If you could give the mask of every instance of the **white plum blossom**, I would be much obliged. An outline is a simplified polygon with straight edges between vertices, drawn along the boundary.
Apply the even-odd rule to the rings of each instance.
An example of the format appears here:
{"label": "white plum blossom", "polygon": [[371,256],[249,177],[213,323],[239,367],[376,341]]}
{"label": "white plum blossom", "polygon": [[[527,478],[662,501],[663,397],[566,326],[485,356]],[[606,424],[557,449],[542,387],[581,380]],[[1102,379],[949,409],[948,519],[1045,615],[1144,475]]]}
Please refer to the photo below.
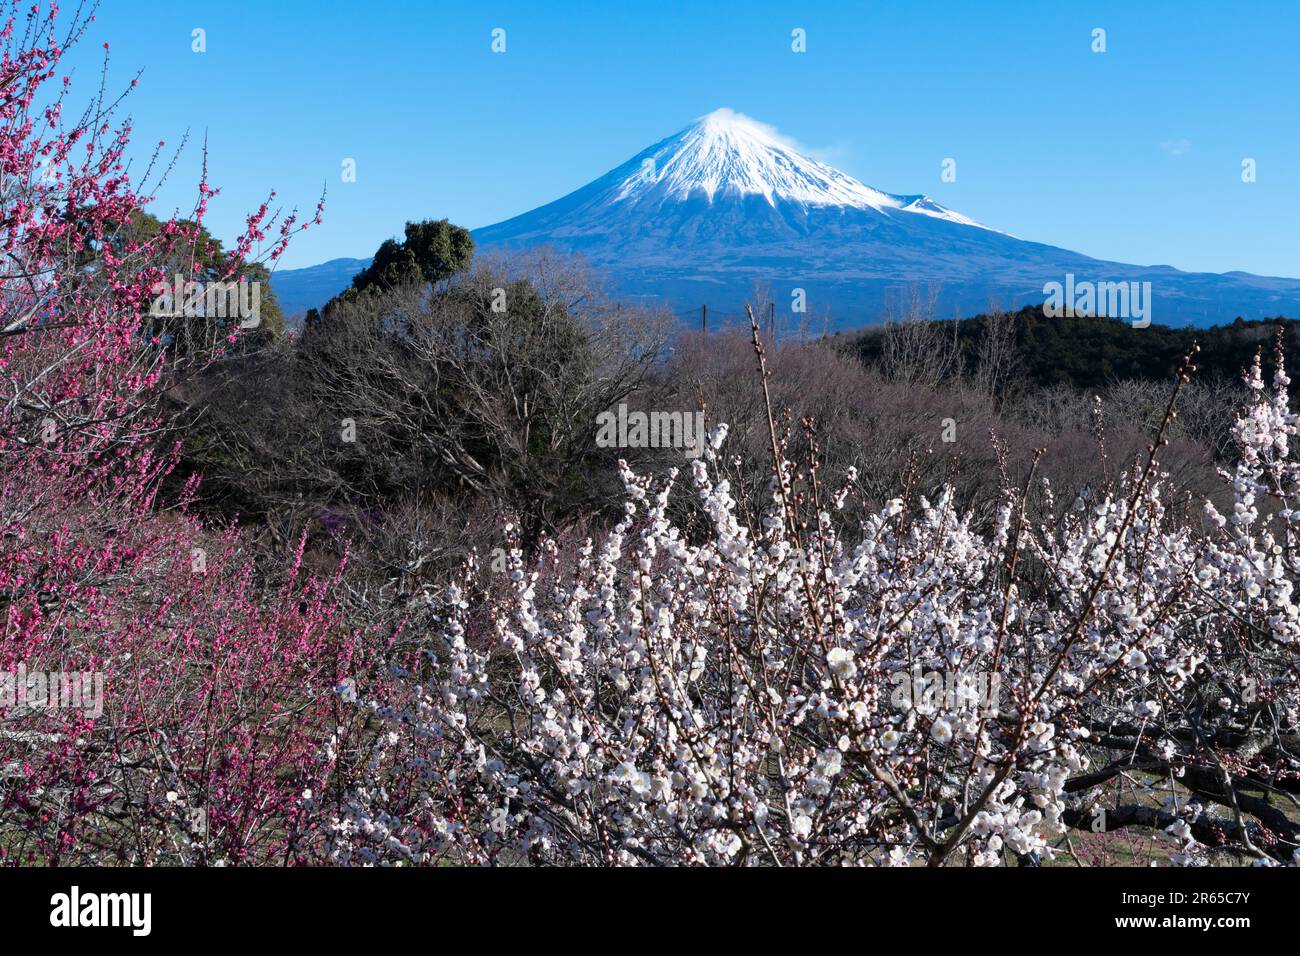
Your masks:
{"label": "white plum blossom", "polygon": [[[387,686],[352,678],[339,703],[357,709],[359,725],[384,728],[354,744],[334,743],[319,759],[349,776],[331,834],[332,859],[356,864],[429,862],[633,865],[907,865],[951,861],[990,866],[1050,857],[1071,827],[1088,828],[1097,799],[1129,799],[1121,775],[1137,764],[1175,805],[1109,813],[1117,828],[1139,818],[1181,842],[1174,864],[1205,862],[1180,807],[1190,791],[1203,802],[1223,801],[1223,774],[1253,791],[1259,779],[1295,780],[1300,773],[1293,738],[1300,730],[1297,496],[1300,468],[1290,457],[1296,427],[1281,370],[1266,390],[1258,361],[1246,378],[1252,399],[1233,429],[1238,456],[1204,522],[1175,520],[1173,493],[1154,452],[1115,481],[1060,510],[1045,487],[1030,520],[1026,491],[1008,490],[979,510],[961,511],[953,489],[893,498],[848,532],[838,530],[827,509],[843,496],[807,492],[808,474],[781,459],[762,503],[739,501],[719,458],[727,427],[718,425],[681,484],[676,471],[658,482],[621,469],[627,495],[619,523],[573,550],[548,540],[533,560],[512,546],[505,592],[471,608],[461,588],[446,593],[428,635],[426,674]],[[1252,848],[1275,862],[1290,863],[1300,826],[1262,809],[1250,826],[1274,828]],[[978,709],[947,699],[974,674],[997,677],[997,708]],[[668,505],[685,492],[699,517],[688,529]],[[899,699],[895,689],[931,672],[941,679]],[[1232,831],[1228,842],[1249,857],[1253,850]]]}
{"label": "white plum blossom", "polygon": [[951,724],[946,720],[941,719],[934,721],[931,730],[931,736],[940,746],[945,746],[951,742],[953,738],[953,730]]}
{"label": "white plum blossom", "polygon": [[827,662],[832,673],[842,680],[852,679],[857,669],[856,664],[850,651],[840,647],[830,649],[827,655]]}

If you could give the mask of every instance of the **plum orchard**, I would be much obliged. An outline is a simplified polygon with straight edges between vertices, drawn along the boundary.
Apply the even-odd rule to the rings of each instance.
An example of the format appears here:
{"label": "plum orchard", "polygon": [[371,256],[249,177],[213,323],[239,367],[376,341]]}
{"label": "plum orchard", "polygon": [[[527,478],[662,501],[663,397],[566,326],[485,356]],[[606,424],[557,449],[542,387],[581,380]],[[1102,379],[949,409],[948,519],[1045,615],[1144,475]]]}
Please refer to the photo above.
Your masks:
{"label": "plum orchard", "polygon": [[[1271,389],[1265,387],[1258,361],[1245,377],[1253,400],[1234,427],[1239,455],[1226,516],[1207,505],[1203,531],[1168,521],[1157,457],[1177,396],[1177,387],[1149,456],[1097,497],[1058,504],[1042,483],[1004,490],[991,532],[979,534],[947,493],[894,499],[847,541],[836,535],[831,515],[853,490],[822,488],[815,463],[799,469],[783,456],[774,425],[770,504],[759,527],[743,527],[730,484],[715,478],[727,428],[720,424],[687,478],[708,525],[694,536],[667,517],[674,481],[659,487],[625,469],[626,513],[616,528],[570,556],[553,547],[537,569],[513,559],[511,592],[490,608],[487,640],[467,640],[478,619],[456,589],[447,596],[441,627],[430,638],[427,679],[355,694],[358,709],[385,728],[370,740],[364,780],[349,791],[331,827],[329,858],[345,863],[522,860],[556,864],[994,864],[1050,858],[1067,830],[1146,828],[1173,863],[1203,863],[1218,846],[1261,864],[1293,863],[1300,835],[1290,794],[1297,791],[1297,651],[1295,463],[1289,451],[1296,430],[1280,356]],[[956,706],[944,695],[915,695],[902,710],[891,699],[898,675],[926,672],[997,675],[999,708]],[[1050,519],[1033,528],[1023,518],[1028,488],[1044,496]]]}

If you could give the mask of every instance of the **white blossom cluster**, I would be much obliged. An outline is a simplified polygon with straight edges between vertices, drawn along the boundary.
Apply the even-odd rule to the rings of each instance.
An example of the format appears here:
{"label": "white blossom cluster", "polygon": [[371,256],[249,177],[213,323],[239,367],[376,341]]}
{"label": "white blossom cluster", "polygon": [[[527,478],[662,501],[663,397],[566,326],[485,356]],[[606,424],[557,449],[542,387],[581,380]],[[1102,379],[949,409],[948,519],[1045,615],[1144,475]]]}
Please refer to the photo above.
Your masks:
{"label": "white blossom cluster", "polygon": [[[1268,862],[1290,861],[1295,833],[1257,807],[1235,801],[1238,781],[1294,779],[1298,765],[1285,746],[1298,725],[1295,479],[1288,446],[1298,421],[1289,409],[1283,370],[1266,390],[1258,361],[1246,377],[1254,398],[1235,426],[1239,450],[1227,516],[1206,502],[1204,529],[1177,525],[1154,454],[1104,493],[1056,508],[1050,487],[1039,488],[1047,519],[1029,522],[1021,494],[1008,490],[982,532],[948,492],[891,501],[849,537],[837,532],[832,514],[844,496],[819,494],[809,476],[780,461],[762,520],[748,527],[728,482],[716,477],[725,426],[719,427],[689,477],[706,528],[680,526],[668,517],[677,474],[660,487],[624,469],[625,515],[613,530],[566,559],[554,545],[532,569],[513,551],[509,599],[487,609],[491,633],[470,641],[471,603],[453,588],[423,674],[348,702],[381,729],[334,819],[329,848],[336,861],[581,864],[990,865],[1048,859],[1068,826],[1087,828],[1090,809],[1117,799],[1102,788],[1120,772],[1147,794],[1172,863],[1205,861],[1195,827],[1209,819],[1230,843]],[[1002,692],[995,707],[956,706],[944,696],[913,695],[905,709],[890,702],[894,676],[917,671],[997,676]],[[1219,805],[1217,816],[1189,811],[1188,791]]]}

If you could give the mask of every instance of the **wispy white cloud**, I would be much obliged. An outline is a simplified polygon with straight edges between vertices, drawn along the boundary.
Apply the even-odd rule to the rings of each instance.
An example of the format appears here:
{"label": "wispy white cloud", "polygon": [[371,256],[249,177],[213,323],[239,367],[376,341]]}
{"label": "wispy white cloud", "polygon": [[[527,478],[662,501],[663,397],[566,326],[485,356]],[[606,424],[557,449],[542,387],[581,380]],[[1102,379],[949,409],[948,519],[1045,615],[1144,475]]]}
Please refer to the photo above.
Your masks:
{"label": "wispy white cloud", "polygon": [[852,151],[848,143],[843,141],[827,146],[809,146],[781,132],[774,126],[727,107],[723,107],[703,116],[697,118],[697,122],[713,119],[723,122],[742,123],[761,131],[765,137],[790,149],[818,161],[832,165],[845,160],[851,155]]}

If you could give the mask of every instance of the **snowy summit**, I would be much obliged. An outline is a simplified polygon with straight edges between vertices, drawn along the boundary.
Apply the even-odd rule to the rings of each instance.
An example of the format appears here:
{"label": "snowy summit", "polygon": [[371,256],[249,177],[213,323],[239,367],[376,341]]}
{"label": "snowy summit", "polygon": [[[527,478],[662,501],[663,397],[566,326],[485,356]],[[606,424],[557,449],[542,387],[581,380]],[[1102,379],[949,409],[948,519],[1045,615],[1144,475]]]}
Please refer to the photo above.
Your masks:
{"label": "snowy summit", "polygon": [[[885,212],[902,210],[977,226],[972,220],[939,206],[925,195],[899,196],[876,190],[828,165],[802,154],[794,144],[768,125],[724,107],[706,115],[673,136],[650,148],[597,182],[613,179],[610,198],[617,201],[633,201],[652,196],[665,200],[684,201],[702,193],[711,203],[716,196],[761,195],[771,206],[784,202],[812,206],[837,206]],[[636,167],[628,175],[621,175],[633,163]]]}

